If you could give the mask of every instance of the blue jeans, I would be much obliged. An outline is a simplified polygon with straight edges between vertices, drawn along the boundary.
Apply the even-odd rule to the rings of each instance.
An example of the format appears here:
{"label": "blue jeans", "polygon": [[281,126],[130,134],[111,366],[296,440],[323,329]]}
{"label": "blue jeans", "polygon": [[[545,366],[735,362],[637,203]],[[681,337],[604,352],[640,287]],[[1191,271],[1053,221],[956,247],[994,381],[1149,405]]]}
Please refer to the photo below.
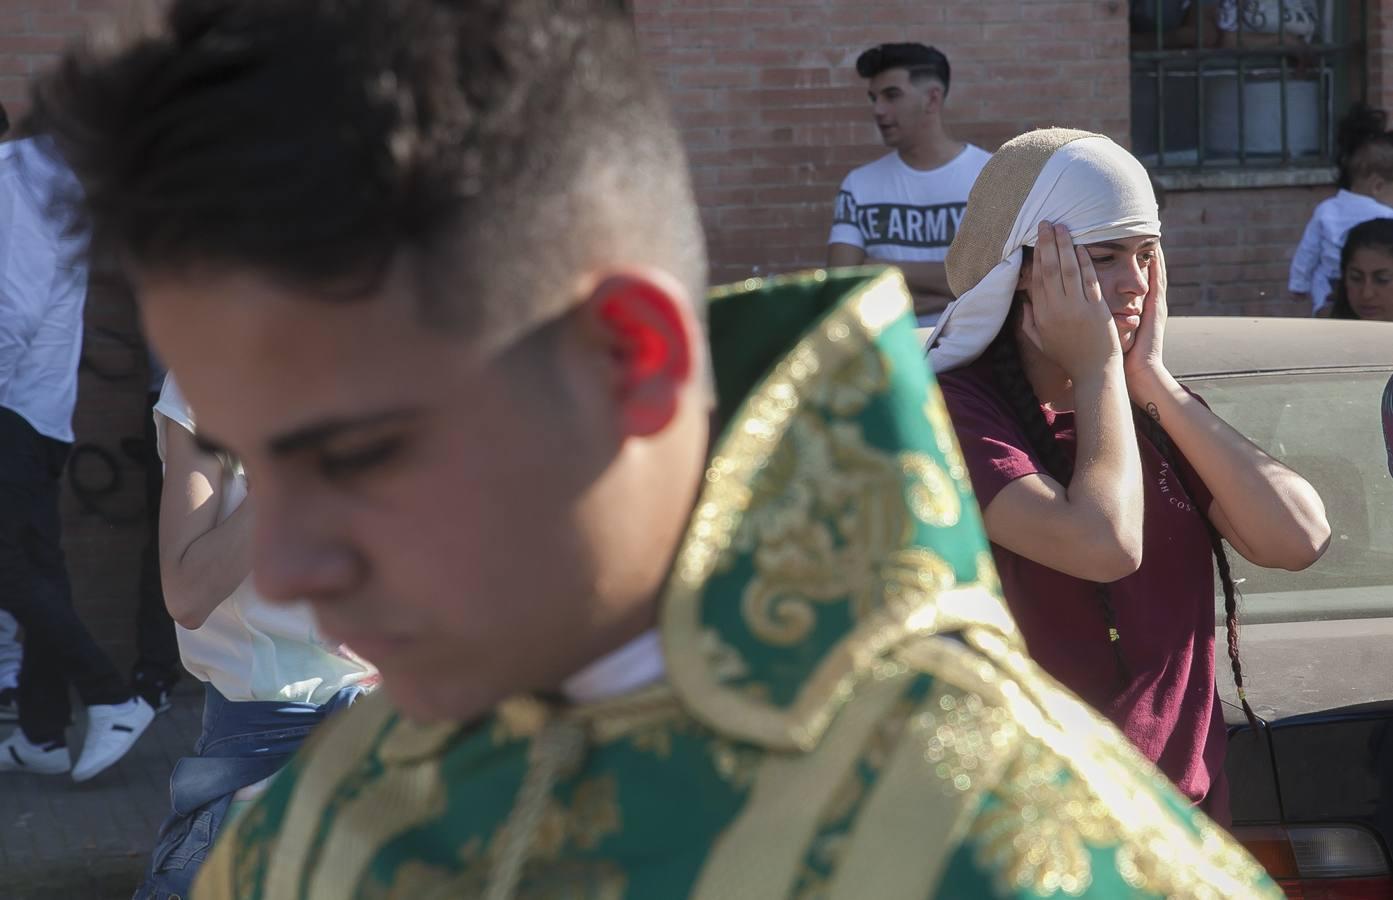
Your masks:
{"label": "blue jeans", "polygon": [[134,893],[133,900],[187,900],[195,877],[222,826],[234,793],[274,775],[286,764],[313,729],[328,715],[351,704],[362,694],[362,687],[347,686],[322,706],[297,702],[263,701],[232,702],[207,684],[202,733],[194,748],[195,756],[182,758],[175,765],[169,784],[173,812],[163,823],[145,880]]}

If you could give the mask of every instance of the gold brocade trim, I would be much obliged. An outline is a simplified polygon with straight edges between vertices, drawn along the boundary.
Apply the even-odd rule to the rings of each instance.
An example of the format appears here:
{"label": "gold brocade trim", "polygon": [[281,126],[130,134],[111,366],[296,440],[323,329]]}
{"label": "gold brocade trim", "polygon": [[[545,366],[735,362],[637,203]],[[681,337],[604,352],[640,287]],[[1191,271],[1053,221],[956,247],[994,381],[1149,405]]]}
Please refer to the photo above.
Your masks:
{"label": "gold brocade trim", "polygon": [[904,453],[901,457],[903,471],[912,481],[908,494],[910,508],[921,522],[932,527],[945,528],[959,524],[962,508],[962,499],[957,486],[950,477],[932,457],[922,453]]}
{"label": "gold brocade trim", "polygon": [[1000,707],[991,706],[947,683],[935,680],[933,689],[906,724],[887,767],[878,778],[864,810],[858,817],[828,895],[829,900],[856,900],[872,896],[880,900],[921,900],[935,895],[948,861],[969,826],[984,792],[995,783],[1018,742],[1018,732]]}
{"label": "gold brocade trim", "polygon": [[335,815],[316,861],[307,896],[308,900],[342,900],[353,895],[364,879],[366,869],[387,843],[411,829],[438,818],[446,812],[446,788],[438,760],[390,766],[382,775],[369,783]]}
{"label": "gold brocade trim", "polygon": [[601,745],[609,743],[665,723],[669,723],[685,718],[679,699],[668,684],[662,683],[622,697],[569,708],[564,713],[566,717],[582,724],[593,743]]}
{"label": "gold brocade trim", "polygon": [[964,459],[947,408],[940,391],[935,389],[930,391],[930,397],[925,401],[924,412],[934,432],[937,448],[949,465],[949,475],[955,482],[962,483],[966,482],[968,475]]}
{"label": "gold brocade trim", "polygon": [[264,892],[265,897],[288,898],[301,896],[301,884],[327,807],[343,780],[356,770],[372,751],[393,712],[385,693],[378,690],[340,715],[329,718],[314,738],[312,764],[305,766],[295,786],[273,850]]}
{"label": "gold brocade trim", "polygon": [[386,765],[402,765],[431,759],[438,756],[445,745],[468,728],[457,721],[451,721],[421,725],[402,718],[394,725],[384,738],[377,751],[377,757]]}
{"label": "gold brocade trim", "polygon": [[[553,789],[559,780],[572,772],[583,759],[585,744],[584,733],[577,723],[556,719],[549,722],[531,743],[528,754],[528,767],[511,811],[501,830],[490,843],[491,863],[484,900],[510,900],[514,898],[527,861],[539,852],[553,855],[559,853],[565,839],[564,829],[547,828],[549,810],[554,808]],[[616,812],[613,825],[618,828],[618,816]]]}
{"label": "gold brocade trim", "polygon": [[[673,567],[673,576],[661,605],[663,646],[674,690],[696,717],[724,735],[776,750],[807,749],[814,746],[864,670],[859,667],[902,636],[914,608],[894,603],[868,617],[819,664],[788,710],[722,682],[702,622],[703,588],[722,562],[729,559],[744,517],[752,510],[754,476],[766,468],[797,417],[802,400],[815,392],[829,390],[830,373],[845,371],[873,347],[877,335],[911,309],[907,291],[899,273],[890,269],[873,278],[827,315],[781,360],[752,393],[716,449],[707,471],[705,487]],[[747,613],[774,627],[805,627],[806,612],[798,593],[784,591],[790,601],[778,606],[775,593],[758,593],[745,598]],[[910,592],[914,602],[931,608],[933,591]],[[750,590],[776,593],[781,588],[756,578]],[[761,614],[775,608],[795,619],[765,620]],[[872,522],[879,535],[889,523]],[[834,405],[847,402],[838,396],[827,399]],[[874,380],[875,370],[863,375]]]}
{"label": "gold brocade trim", "polygon": [[1213,900],[1243,897],[1281,898],[1279,890],[1259,891],[1263,869],[1233,841],[1221,835],[1197,811],[1198,830],[1191,830],[1163,798],[1173,790],[1165,778],[1104,720],[1046,676],[1019,647],[985,628],[967,629],[969,647],[944,640],[919,641],[900,648],[896,656],[917,671],[925,671],[1000,708],[1023,736],[1006,775],[988,788],[999,806],[975,820],[968,835],[978,849],[978,861],[997,874],[999,889],[1011,894],[1026,889],[1039,896],[1082,893],[1092,881],[1092,857],[1086,848],[1115,849],[1118,872],[1136,890],[1160,896]]}
{"label": "gold brocade trim", "polygon": [[908,679],[900,678],[866,685],[831,728],[815,752],[807,754],[765,753],[749,797],[739,815],[720,835],[706,859],[690,900],[761,900],[790,896],[819,820],[807,811],[824,808],[832,801],[850,769],[908,686]]}

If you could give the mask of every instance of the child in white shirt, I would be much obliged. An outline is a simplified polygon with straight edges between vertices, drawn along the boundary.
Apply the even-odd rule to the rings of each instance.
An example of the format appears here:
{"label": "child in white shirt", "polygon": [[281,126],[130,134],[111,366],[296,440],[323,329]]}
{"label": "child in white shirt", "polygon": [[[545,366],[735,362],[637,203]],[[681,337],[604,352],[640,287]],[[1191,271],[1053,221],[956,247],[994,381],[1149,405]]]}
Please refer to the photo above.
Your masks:
{"label": "child in white shirt", "polygon": [[1340,124],[1341,180],[1339,193],[1318,204],[1295,252],[1290,269],[1288,286],[1293,298],[1309,302],[1313,315],[1328,315],[1333,280],[1340,277],[1340,255],[1348,230],[1369,219],[1393,217],[1393,132],[1386,131],[1386,114],[1358,103]]}

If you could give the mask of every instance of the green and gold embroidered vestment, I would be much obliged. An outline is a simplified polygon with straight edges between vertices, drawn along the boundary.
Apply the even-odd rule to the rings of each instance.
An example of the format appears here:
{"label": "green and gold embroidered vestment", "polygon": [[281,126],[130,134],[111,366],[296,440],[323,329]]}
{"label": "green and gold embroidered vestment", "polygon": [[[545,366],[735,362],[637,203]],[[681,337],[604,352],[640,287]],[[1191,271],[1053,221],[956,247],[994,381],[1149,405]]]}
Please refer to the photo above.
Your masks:
{"label": "green and gold embroidered vestment", "polygon": [[1250,857],[1187,803],[1111,727],[1034,667],[1006,610],[951,426],[917,340],[902,279],[892,272],[860,271],[751,282],[713,294],[709,318],[723,432],[660,607],[667,679],[653,688],[595,705],[556,707],[531,698],[511,699],[481,723],[419,726],[403,720],[380,695],[329,722],[253,807],[227,830],[198,882],[197,900],[383,900],[390,898],[602,898],[727,900],[1096,897],[1281,897]]}

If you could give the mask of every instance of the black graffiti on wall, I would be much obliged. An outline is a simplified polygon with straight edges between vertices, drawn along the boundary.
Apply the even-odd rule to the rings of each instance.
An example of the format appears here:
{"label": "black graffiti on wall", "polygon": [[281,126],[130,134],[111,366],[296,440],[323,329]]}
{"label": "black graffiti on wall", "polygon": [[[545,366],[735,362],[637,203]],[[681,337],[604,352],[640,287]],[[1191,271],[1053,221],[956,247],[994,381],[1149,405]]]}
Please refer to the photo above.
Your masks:
{"label": "black graffiti on wall", "polygon": [[[145,435],[138,433],[118,437],[116,448],[90,441],[81,441],[75,444],[67,465],[69,487],[83,514],[97,517],[113,527],[146,522],[147,510],[143,492],[140,500],[133,502],[122,497],[129,477],[144,478],[146,474],[147,440]],[[137,384],[148,376],[146,345],[139,336],[101,327],[86,329],[79,370],[104,382]]]}

